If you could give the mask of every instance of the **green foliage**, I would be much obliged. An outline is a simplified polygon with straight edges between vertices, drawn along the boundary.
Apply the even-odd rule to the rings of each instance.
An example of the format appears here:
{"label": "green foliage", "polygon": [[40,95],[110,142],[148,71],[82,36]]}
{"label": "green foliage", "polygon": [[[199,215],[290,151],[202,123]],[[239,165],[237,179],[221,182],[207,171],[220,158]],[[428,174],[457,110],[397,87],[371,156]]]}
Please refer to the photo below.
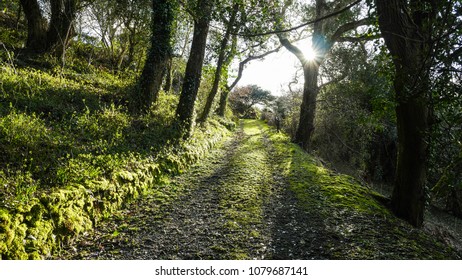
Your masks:
{"label": "green foliage", "polygon": [[206,102],[208,95],[209,94],[213,84],[214,79],[215,67],[211,65],[204,65],[202,72],[201,82],[200,87],[198,91],[195,108],[197,112],[202,112]]}
{"label": "green foliage", "polygon": [[113,104],[104,108],[99,112],[91,113],[88,106],[83,114],[76,116],[76,123],[75,128],[76,134],[79,135],[82,140],[88,140],[92,139],[102,144],[104,147],[109,148],[118,144],[124,139],[124,133],[130,124],[130,119],[127,113],[123,112],[123,108],[117,107]]}
{"label": "green foliage", "polygon": [[[23,113],[19,113],[13,109],[10,114],[4,117],[0,120],[0,130],[2,141],[11,145],[4,151],[18,152],[22,156],[26,156],[31,151],[49,141],[49,132],[42,119],[38,118],[34,113],[30,115]],[[14,151],[14,147],[18,147],[23,151]]]}
{"label": "green foliage", "polygon": [[[439,63],[437,66],[438,72],[434,74],[433,81],[433,86],[431,94],[433,114],[432,113],[433,123],[432,130],[430,134],[432,141],[430,141],[429,181],[432,188],[432,197],[434,202],[459,217],[462,217],[462,171],[462,111],[461,86],[462,78],[458,71],[451,71],[460,67],[460,62],[451,61],[450,55],[453,51],[451,43],[445,41],[443,51],[437,56]],[[453,44],[460,44],[460,30],[457,34],[451,35],[448,41],[452,41]]]}
{"label": "green foliage", "polygon": [[325,62],[325,74],[334,80],[344,76],[338,81],[324,86],[321,90],[318,98],[323,101],[318,103],[318,108],[316,118],[316,127],[313,139],[314,145],[319,156],[330,162],[337,170],[374,182],[393,182],[394,178],[396,151],[395,105],[392,85],[391,81],[392,71],[389,67],[390,57],[366,53],[360,46],[346,48],[337,45],[332,51],[331,55],[336,58]]}
{"label": "green foliage", "polygon": [[39,185],[37,181],[33,178],[31,173],[27,171],[18,170],[14,171],[10,169],[6,169],[6,173],[2,170],[0,173],[0,207],[3,206],[14,205],[21,202],[27,202],[32,196],[37,189]]}
{"label": "green foliage", "polygon": [[45,125],[44,121],[35,114],[18,113],[14,108],[10,113],[4,117],[0,117],[0,150],[2,155],[0,157],[0,166],[4,168],[14,176],[18,178],[26,178],[26,180],[19,180],[16,185],[16,194],[20,193],[24,191],[27,193],[31,190],[36,188],[37,183],[30,183],[30,188],[25,186],[23,182],[32,181],[32,177],[37,178],[45,175],[54,163],[54,156],[58,153],[54,150],[58,145],[58,141],[53,131]]}
{"label": "green foliage", "polygon": [[279,129],[283,131],[289,135],[293,140],[297,129],[300,116],[300,108],[302,101],[302,96],[301,92],[295,91],[293,92],[285,93],[277,98],[274,102],[270,103],[270,105],[265,108],[262,115],[262,119],[266,121],[269,124],[276,127],[279,125]]}

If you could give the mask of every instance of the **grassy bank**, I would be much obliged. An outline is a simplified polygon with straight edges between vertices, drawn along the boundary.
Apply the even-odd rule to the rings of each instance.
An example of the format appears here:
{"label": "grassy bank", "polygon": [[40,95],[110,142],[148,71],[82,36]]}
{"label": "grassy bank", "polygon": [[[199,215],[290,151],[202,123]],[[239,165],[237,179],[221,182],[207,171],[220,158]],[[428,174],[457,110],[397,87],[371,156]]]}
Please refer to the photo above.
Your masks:
{"label": "grassy bank", "polygon": [[456,259],[460,258],[454,250],[421,229],[414,228],[407,223],[395,217],[383,203],[386,199],[374,191],[362,185],[353,178],[349,176],[336,173],[323,166],[321,162],[290,142],[286,135],[276,133],[266,126],[266,132],[273,148],[272,154],[274,163],[278,164],[281,175],[287,178],[289,188],[297,198],[299,206],[303,208],[312,225],[316,225],[317,229],[315,233],[319,237],[317,242],[324,257],[331,259]]}
{"label": "grassy bank", "polygon": [[3,63],[0,78],[0,259],[42,259],[80,235],[89,231],[103,218],[140,195],[167,176],[180,173],[226,136],[227,130],[216,120],[211,121],[205,126],[197,129],[189,141],[176,141],[176,131],[171,127],[178,96],[162,93],[157,107],[153,107],[150,114],[140,117],[130,116],[125,107],[134,83],[134,74],[116,75],[91,68],[84,74],[60,68],[44,71],[31,68],[19,68]]}

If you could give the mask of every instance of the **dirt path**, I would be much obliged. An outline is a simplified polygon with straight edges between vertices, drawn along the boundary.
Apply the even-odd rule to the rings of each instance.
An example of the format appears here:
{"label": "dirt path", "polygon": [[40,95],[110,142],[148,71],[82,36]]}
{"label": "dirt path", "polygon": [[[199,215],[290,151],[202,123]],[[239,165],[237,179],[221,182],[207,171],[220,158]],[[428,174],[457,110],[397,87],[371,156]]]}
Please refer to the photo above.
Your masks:
{"label": "dirt path", "polygon": [[77,242],[76,246],[62,252],[61,258],[108,259],[269,259],[322,258],[322,254],[314,250],[306,250],[307,239],[316,240],[316,236],[310,236],[310,224],[317,221],[307,221],[303,211],[297,207],[294,195],[288,191],[284,178],[280,177],[271,153],[271,144],[266,138],[257,122],[246,122],[233,137],[194,166],[187,172],[175,178],[166,185],[161,186],[147,197],[133,203],[129,208],[118,213],[108,221],[98,227],[94,233]]}
{"label": "dirt path", "polygon": [[[364,258],[368,259],[433,258],[458,258],[458,254],[446,249],[424,234],[389,216],[366,211],[355,211],[359,204],[345,205],[356,201],[353,192],[341,189],[347,187],[341,178],[333,177],[326,181],[328,192],[319,184],[306,185],[315,176],[329,176],[303,171],[288,171],[288,162],[294,167],[303,166],[305,162],[290,162],[290,148],[286,153],[279,151],[266,134],[258,121],[244,121],[234,136],[197,163],[186,172],[155,188],[148,196],[138,200],[97,226],[95,232],[76,241],[73,247],[67,248],[54,257],[58,259],[323,259]],[[304,187],[293,192],[290,183]],[[338,183],[340,193],[331,193]]]}

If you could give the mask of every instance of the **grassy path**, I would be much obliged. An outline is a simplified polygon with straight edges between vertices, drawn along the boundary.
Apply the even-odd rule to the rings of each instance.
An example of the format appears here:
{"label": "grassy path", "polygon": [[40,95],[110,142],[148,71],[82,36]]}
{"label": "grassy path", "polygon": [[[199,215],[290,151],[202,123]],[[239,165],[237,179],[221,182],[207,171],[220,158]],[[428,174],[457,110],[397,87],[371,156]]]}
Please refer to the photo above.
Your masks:
{"label": "grassy path", "polygon": [[283,135],[270,132],[260,121],[242,121],[237,133],[186,172],[152,191],[148,197],[139,200],[98,226],[95,232],[78,240],[74,246],[63,251],[55,258],[92,259],[301,259],[360,258],[458,258],[456,253],[439,244],[419,230],[413,229],[392,217],[388,211],[372,198],[370,191],[358,185],[349,177],[332,174],[294,146],[289,144]]}

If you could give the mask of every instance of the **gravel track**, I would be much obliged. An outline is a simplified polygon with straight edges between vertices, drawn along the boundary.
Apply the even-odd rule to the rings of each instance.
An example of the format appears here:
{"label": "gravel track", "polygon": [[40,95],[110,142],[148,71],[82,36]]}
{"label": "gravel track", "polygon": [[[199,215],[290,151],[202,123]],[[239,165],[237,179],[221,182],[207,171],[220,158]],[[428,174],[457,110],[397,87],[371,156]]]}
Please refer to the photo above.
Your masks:
{"label": "gravel track", "polygon": [[[319,249],[322,242],[318,237],[321,223],[316,217],[308,217],[297,205],[295,197],[287,188],[287,183],[279,174],[271,150],[271,144],[267,139],[261,129],[248,135],[241,124],[239,131],[230,139],[201,160],[185,173],[173,178],[169,184],[157,187],[155,192],[135,202],[98,226],[93,233],[80,239],[72,246],[62,251],[58,258],[63,259],[287,259],[328,258]],[[257,194],[261,217],[248,217],[242,221],[236,221],[235,217],[253,215],[246,209],[246,205],[235,208],[239,203],[245,204],[246,200],[233,193],[251,185],[263,186],[264,190]],[[261,158],[251,160],[252,167],[246,166],[250,159],[236,165],[236,158],[248,155],[250,147],[246,147],[248,141],[254,141],[253,146],[261,149]],[[235,212],[231,218],[227,213],[231,209]]]}

